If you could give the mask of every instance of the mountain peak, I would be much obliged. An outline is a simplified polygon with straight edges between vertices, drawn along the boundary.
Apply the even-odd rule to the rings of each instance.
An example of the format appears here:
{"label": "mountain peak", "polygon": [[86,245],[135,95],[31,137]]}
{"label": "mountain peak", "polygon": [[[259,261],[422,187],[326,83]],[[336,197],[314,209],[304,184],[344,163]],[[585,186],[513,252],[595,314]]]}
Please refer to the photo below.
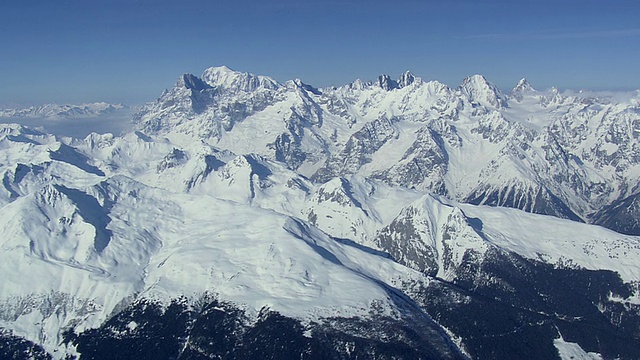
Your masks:
{"label": "mountain peak", "polygon": [[368,82],[362,81],[361,79],[357,79],[346,86],[352,90],[362,90],[371,84]]}
{"label": "mountain peak", "polygon": [[295,79],[287,82],[287,84],[290,84],[296,87],[312,93],[316,95],[321,95],[322,93],[320,90],[310,85],[305,83],[301,80],[298,78]]}
{"label": "mountain peak", "polygon": [[407,71],[404,73],[398,78],[397,83],[400,88],[402,88],[410,85],[416,81],[418,79],[409,71]]}
{"label": "mountain peak", "polygon": [[[425,82],[406,72],[394,81],[386,75],[338,88],[315,89],[295,78],[272,90],[270,79],[219,67],[207,69],[204,77],[187,74],[177,77],[179,84],[133,115],[137,132],[79,139],[34,133],[21,125],[0,125],[0,259],[0,353],[41,358],[96,357],[109,352],[113,358],[167,358],[167,354],[181,357],[278,358],[284,346],[293,358],[366,358],[383,353],[390,358],[529,358],[533,347],[541,359],[587,355],[640,360],[639,322],[640,239],[578,221],[588,221],[640,236],[640,207],[637,145],[640,123],[636,98],[595,98],[593,93],[568,92],[557,99],[547,92],[505,96],[481,75],[472,76],[454,90],[436,81]],[[74,121],[57,121],[67,128],[96,124],[83,115]],[[44,349],[42,356],[26,348],[27,340]],[[106,108],[107,104],[84,105],[79,108]]]}
{"label": "mountain peak", "polygon": [[224,72],[237,73],[237,71],[225,65],[219,65],[221,66],[216,66],[208,68],[208,69],[217,71]]}
{"label": "mountain peak", "polygon": [[417,81],[421,80],[421,79],[412,74],[410,71],[407,71],[401,74],[397,80],[393,80],[389,75],[383,74],[378,77],[375,83],[378,87],[388,91],[396,89],[400,89],[410,85]]}
{"label": "mountain peak", "polygon": [[464,79],[461,86],[464,87],[474,87],[479,88],[484,87],[488,87],[492,86],[488,80],[482,75],[478,74],[474,74],[474,75],[469,76]]}
{"label": "mountain peak", "polygon": [[399,87],[397,82],[391,79],[392,78],[388,75],[384,74],[379,76],[378,77],[376,81],[377,86],[387,91],[394,90],[392,89],[396,89]]}
{"label": "mountain peak", "polygon": [[233,92],[249,92],[257,90],[258,88],[275,89],[279,87],[278,83],[270,77],[254,75],[254,74],[246,72],[238,72],[226,66],[220,66],[216,67],[210,67],[203,72],[202,79],[211,86]]}
{"label": "mountain peak", "polygon": [[513,89],[511,93],[525,93],[535,91],[535,90],[525,78],[522,78]]}
{"label": "mountain peak", "polygon": [[469,101],[479,103],[485,106],[501,108],[506,106],[506,100],[504,94],[494,85],[489,82],[483,75],[474,75],[464,79],[462,84],[459,88],[460,91],[468,97]]}

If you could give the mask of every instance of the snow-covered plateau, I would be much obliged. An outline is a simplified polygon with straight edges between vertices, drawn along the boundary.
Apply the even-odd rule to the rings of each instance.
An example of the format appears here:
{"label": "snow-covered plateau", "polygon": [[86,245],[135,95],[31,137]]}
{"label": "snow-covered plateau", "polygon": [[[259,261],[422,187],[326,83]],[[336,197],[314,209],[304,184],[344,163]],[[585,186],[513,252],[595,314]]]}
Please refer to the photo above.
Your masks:
{"label": "snow-covered plateau", "polygon": [[[503,93],[482,76],[470,76],[457,89],[405,73],[395,80],[384,74],[371,83],[359,80],[341,87],[317,89],[297,79],[281,84],[270,78],[214,66],[199,77],[188,74],[133,116],[135,129],[121,135],[91,133],[84,138],[65,137],[17,124],[0,124],[0,358],[123,358],[468,359],[527,358],[640,359],[640,92],[609,95],[536,90],[523,79],[510,93]],[[88,110],[106,111],[107,105]]]}

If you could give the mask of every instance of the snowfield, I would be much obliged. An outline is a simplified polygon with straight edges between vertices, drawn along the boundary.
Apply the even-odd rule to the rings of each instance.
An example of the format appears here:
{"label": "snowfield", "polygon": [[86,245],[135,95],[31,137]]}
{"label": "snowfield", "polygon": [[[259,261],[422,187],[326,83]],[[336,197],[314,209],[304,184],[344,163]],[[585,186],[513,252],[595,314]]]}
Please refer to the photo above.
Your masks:
{"label": "snowfield", "polygon": [[[93,133],[85,138],[59,137],[16,124],[2,124],[0,132],[0,327],[42,346],[57,359],[78,352],[62,335],[71,328],[76,334],[99,327],[124,308],[144,298],[167,304],[178,298],[197,299],[209,293],[242,309],[255,320],[265,307],[308,324],[336,317],[367,319],[382,317],[405,320],[408,307],[418,307],[425,290],[451,285],[462,286],[498,256],[516,256],[560,269],[614,271],[626,286],[640,284],[640,238],[580,221],[597,222],[599,209],[636,194],[640,183],[637,139],[640,123],[637,93],[621,100],[564,96],[556,91],[538,92],[523,80],[506,96],[480,76],[469,77],[457,90],[404,73],[398,82],[381,76],[376,84],[357,81],[341,88],[315,89],[297,80],[281,85],[267,77],[238,73],[225,67],[207,69],[202,78],[184,74],[176,86],[136,115],[138,129],[120,136]],[[584,350],[576,342],[557,337],[553,344],[562,358],[600,358],[600,353]],[[636,306],[639,292],[626,297],[612,291],[607,301]],[[443,324],[441,330],[466,355],[465,339]],[[85,108],[104,112],[107,106]]]}

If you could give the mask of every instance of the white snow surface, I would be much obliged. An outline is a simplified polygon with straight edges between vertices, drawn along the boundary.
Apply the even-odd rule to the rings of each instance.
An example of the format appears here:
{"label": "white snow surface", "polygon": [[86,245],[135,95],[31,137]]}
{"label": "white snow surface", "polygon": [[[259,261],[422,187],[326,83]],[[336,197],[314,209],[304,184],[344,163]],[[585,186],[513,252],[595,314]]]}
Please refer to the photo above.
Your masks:
{"label": "white snow surface", "polygon": [[[222,300],[239,304],[251,315],[266,306],[283,314],[301,319],[317,319],[328,316],[369,316],[374,302],[377,310],[393,316],[395,309],[387,287],[397,281],[413,279],[426,282],[424,276],[374,252],[333,240],[320,230],[286,213],[299,213],[311,185],[307,181],[279,166],[249,155],[238,156],[197,145],[185,156],[188,160],[158,167],[174,147],[161,140],[152,141],[134,133],[122,138],[94,135],[73,144],[93,156],[84,158],[69,150],[64,153],[69,158],[51,157],[51,150],[61,146],[54,138],[16,127],[0,151],[5,159],[2,168],[6,180],[3,189],[9,193],[0,211],[0,224],[2,228],[0,272],[5,275],[0,282],[0,325],[44,345],[50,352],[58,347],[61,329],[75,322],[77,331],[101,325],[113,310],[139,298],[150,298],[166,302],[183,295],[196,297],[206,293],[214,293]],[[199,173],[197,163],[207,151],[228,162],[210,174]],[[106,170],[99,173],[91,162],[99,165]],[[32,142],[14,141],[20,135]],[[56,167],[63,167],[65,171],[53,172]],[[144,184],[132,177],[151,183]]]}
{"label": "white snow surface", "polygon": [[[61,329],[74,324],[76,331],[99,326],[115,311],[138,299],[150,298],[166,302],[180,296],[197,297],[210,292],[255,314],[264,306],[302,320],[319,320],[328,316],[370,316],[374,310],[398,317],[391,289],[403,283],[428,282],[432,279],[385,256],[374,240],[378,233],[396,219],[406,219],[420,231],[420,248],[433,247],[439,259],[438,277],[450,280],[442,261],[445,244],[451,248],[454,264],[470,249],[482,254],[489,247],[496,247],[561,267],[613,270],[626,281],[640,281],[640,238],[622,235],[600,227],[516,210],[463,204],[457,201],[481,186],[508,186],[531,190],[545,183],[545,171],[570,165],[547,164],[543,145],[548,129],[568,127],[577,131],[572,147],[576,152],[597,149],[608,156],[619,150],[603,139],[612,127],[605,114],[624,114],[625,130],[634,129],[638,93],[622,105],[549,91],[536,91],[522,81],[509,97],[478,75],[469,78],[457,89],[404,74],[397,88],[384,90],[379,84],[358,81],[340,88],[311,90],[299,80],[279,84],[267,77],[239,73],[225,67],[207,69],[202,78],[208,87],[200,92],[177,86],[140,114],[140,130],[120,136],[93,133],[83,138],[59,137],[19,125],[0,125],[0,275],[0,326],[43,345],[48,352],[58,349]],[[391,125],[372,137],[387,139],[359,168],[319,185],[308,179],[333,155],[343,151],[369,123],[383,119]],[[422,183],[405,184],[398,165],[433,155],[441,149],[448,153],[446,171],[426,174]],[[595,184],[640,174],[640,167],[630,163],[609,174],[608,165],[591,156],[579,170]],[[188,110],[198,96],[210,96],[227,108],[241,100],[254,106],[244,119],[233,122],[211,106],[199,112]],[[307,155],[297,169],[275,160],[275,138],[284,133],[297,136],[291,143]],[[630,193],[633,183],[613,183],[611,190],[595,200]],[[575,209],[592,210],[593,195],[571,197]],[[556,341],[561,356],[583,356],[573,344]],[[430,195],[428,184],[444,183],[449,197]],[[589,137],[575,129],[594,131],[600,136]],[[386,173],[393,181],[375,180]]]}
{"label": "white snow surface", "polygon": [[559,355],[562,360],[602,360],[603,358],[600,354],[589,352],[584,351],[578,344],[574,343],[568,342],[561,338],[554,340],[554,346],[558,349]]}
{"label": "white snow surface", "polygon": [[532,259],[538,259],[548,263],[564,267],[578,267],[595,270],[606,269],[617,271],[625,282],[640,281],[640,264],[637,260],[640,256],[640,237],[623,235],[601,227],[570,221],[549,216],[528,213],[514,209],[460,204],[461,208],[467,216],[482,220],[482,233],[495,245]]}
{"label": "white snow surface", "polygon": [[[327,316],[369,316],[372,304],[393,317],[397,311],[388,291],[392,285],[409,281],[430,281],[426,276],[397,263],[380,253],[371,239],[395,218],[408,211],[414,215],[417,226],[428,226],[424,241],[442,254],[442,229],[449,227],[458,231],[449,244],[454,250],[454,261],[467,250],[495,246],[556,265],[615,270],[627,281],[639,281],[640,240],[636,237],[626,236],[598,227],[516,210],[467,205],[356,176],[336,179],[318,186],[280,164],[253,154],[237,155],[200,142],[181,148],[165,139],[134,133],[121,137],[93,134],[84,139],[62,139],[12,124],[3,128],[0,142],[1,174],[5,180],[1,189],[0,227],[3,231],[0,271],[5,275],[0,282],[0,325],[44,345],[50,352],[58,347],[61,328],[77,322],[76,331],[101,325],[113,310],[142,297],[166,302],[181,295],[196,297],[209,292],[254,314],[264,306],[299,319],[320,319]],[[474,230],[464,223],[470,218],[480,219],[483,228]]]}
{"label": "white snow surface", "polygon": [[[100,325],[117,305],[135,296],[168,301],[181,295],[196,296],[209,292],[217,294],[221,299],[239,304],[253,315],[266,306],[288,316],[315,319],[331,315],[368,316],[372,302],[379,302],[388,314],[393,314],[393,304],[384,285],[397,280],[423,277],[417,273],[390,260],[336,241],[299,220],[271,211],[205,195],[177,194],[146,186],[129,178],[117,175],[84,190],[70,190],[48,185],[3,207],[0,211],[0,225],[4,230],[1,272],[6,275],[0,285],[3,306],[1,324],[19,334],[43,343],[50,349],[60,340],[56,331],[73,320],[77,321],[78,308],[87,309],[77,330]],[[52,296],[70,300],[52,306],[65,309],[61,313],[52,309],[40,310]],[[107,233],[108,245],[100,244],[100,233]],[[15,302],[36,304],[32,307],[16,308]],[[94,206],[109,204],[109,214],[100,214],[103,208]],[[47,337],[39,335],[43,329]],[[40,325],[34,327],[34,318]],[[57,313],[48,316],[44,312]]]}
{"label": "white snow surface", "polygon": [[[468,201],[468,197],[478,197],[481,202],[492,193],[524,192],[542,190],[548,191],[567,204],[570,211],[585,220],[602,206],[635,193],[640,189],[637,141],[640,134],[639,92],[617,93],[561,92],[556,89],[536,90],[523,78],[508,95],[502,92],[481,75],[467,77],[459,87],[452,88],[436,81],[425,81],[407,72],[394,81],[385,74],[373,82],[357,80],[347,86],[316,89],[296,79],[280,85],[270,78],[231,70],[225,66],[206,69],[200,79],[212,88],[197,91],[186,88],[183,80],[153,103],[146,105],[137,115],[138,128],[145,132],[165,136],[178,145],[187,146],[194,138],[238,154],[256,153],[270,160],[282,160],[284,151],[299,157],[287,165],[305,177],[311,177],[330,163],[328,172],[334,176],[343,175],[340,171],[372,178],[386,178],[388,183],[447,194],[458,201]],[[443,153],[441,167],[419,162],[435,153]],[[533,200],[521,199],[520,208],[534,207]],[[390,123],[388,128],[370,128],[375,122]]]}

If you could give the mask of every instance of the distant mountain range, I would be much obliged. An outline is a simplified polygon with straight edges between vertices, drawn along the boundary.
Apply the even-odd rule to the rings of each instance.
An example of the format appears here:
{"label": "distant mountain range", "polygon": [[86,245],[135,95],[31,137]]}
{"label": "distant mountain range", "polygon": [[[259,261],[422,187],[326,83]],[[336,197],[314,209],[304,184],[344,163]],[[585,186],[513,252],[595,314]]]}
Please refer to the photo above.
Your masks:
{"label": "distant mountain range", "polygon": [[135,129],[121,136],[94,133],[82,139],[57,136],[16,124],[0,124],[0,248],[0,358],[309,359],[640,359],[640,144],[640,93],[607,95],[536,90],[524,79],[505,94],[480,75],[470,76],[456,89],[406,73],[396,79],[383,75],[369,82],[358,80],[342,87],[316,88],[297,79],[281,84],[270,78],[214,66],[199,76],[185,74],[156,100],[134,114]]}
{"label": "distant mountain range", "polygon": [[26,108],[20,108],[0,109],[0,118],[65,118],[88,117],[111,113],[118,110],[126,109],[126,106],[119,104],[112,104],[100,102],[91,103],[76,105],[65,104],[63,105],[51,103],[39,106],[34,106]]}

